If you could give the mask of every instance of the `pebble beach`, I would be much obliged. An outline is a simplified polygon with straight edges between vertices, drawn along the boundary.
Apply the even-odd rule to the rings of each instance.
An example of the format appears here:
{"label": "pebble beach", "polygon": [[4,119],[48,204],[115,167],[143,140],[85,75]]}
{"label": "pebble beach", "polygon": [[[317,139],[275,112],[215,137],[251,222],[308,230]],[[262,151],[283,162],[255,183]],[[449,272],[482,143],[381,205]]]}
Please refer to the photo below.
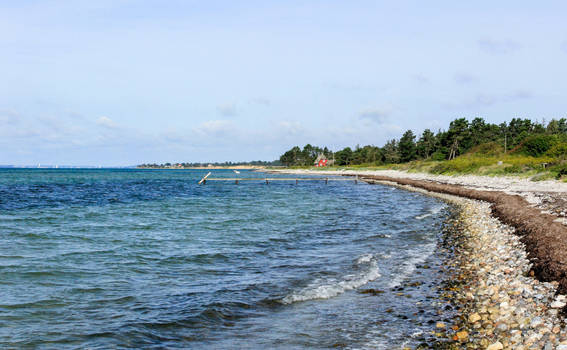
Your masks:
{"label": "pebble beach", "polygon": [[490,203],[432,192],[410,186],[402,186],[386,181],[369,181],[376,183],[391,185],[441,198],[456,207],[458,214],[447,222],[452,237],[447,237],[454,249],[452,261],[447,261],[447,269],[451,280],[455,281],[446,290],[443,298],[459,310],[459,315],[452,324],[441,322],[436,323],[438,342],[428,347],[455,349],[486,349],[490,350],[507,349],[567,349],[567,330],[561,311],[567,303],[567,297],[556,293],[557,283],[540,282],[530,274],[532,265],[529,261],[523,244],[513,228],[503,224],[491,215]]}
{"label": "pebble beach", "polygon": [[539,281],[530,275],[531,267],[523,245],[511,227],[504,225],[496,219],[490,216],[490,207],[488,203],[463,199],[452,199],[461,210],[460,219],[454,224],[460,226],[464,244],[455,261],[457,277],[467,281],[453,294],[454,302],[461,306],[461,315],[452,334],[454,340],[463,344],[472,349],[567,349],[567,331],[560,311],[566,304],[566,296],[556,294],[557,284]]}
{"label": "pebble beach", "polygon": [[452,325],[438,324],[439,331],[454,342],[448,348],[489,349],[567,349],[567,332],[560,311],[565,305],[565,295],[556,295],[557,283],[540,282],[530,275],[531,266],[523,245],[514,233],[514,229],[502,223],[490,216],[490,208],[489,203],[453,197],[447,199],[459,208],[459,216],[450,223],[455,228],[454,232],[459,234],[462,244],[458,246],[452,266],[453,279],[461,282],[458,287],[447,293],[447,297],[460,311],[460,315]]}

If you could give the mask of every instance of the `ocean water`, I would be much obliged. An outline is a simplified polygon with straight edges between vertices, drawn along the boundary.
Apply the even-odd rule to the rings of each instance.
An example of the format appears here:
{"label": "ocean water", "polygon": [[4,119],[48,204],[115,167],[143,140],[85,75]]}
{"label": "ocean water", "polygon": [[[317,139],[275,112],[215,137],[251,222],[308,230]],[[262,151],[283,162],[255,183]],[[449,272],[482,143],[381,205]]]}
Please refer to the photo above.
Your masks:
{"label": "ocean water", "polygon": [[[442,258],[437,249],[442,224],[449,208],[437,199],[385,186],[340,181],[334,182],[256,182],[209,182],[203,186],[196,183],[207,171],[187,170],[120,170],[13,169],[0,171],[0,348],[151,348],[240,349],[385,348],[423,343],[441,315],[437,304]],[[213,177],[235,177],[232,171],[214,170]],[[242,171],[239,177],[266,176],[261,173]]]}

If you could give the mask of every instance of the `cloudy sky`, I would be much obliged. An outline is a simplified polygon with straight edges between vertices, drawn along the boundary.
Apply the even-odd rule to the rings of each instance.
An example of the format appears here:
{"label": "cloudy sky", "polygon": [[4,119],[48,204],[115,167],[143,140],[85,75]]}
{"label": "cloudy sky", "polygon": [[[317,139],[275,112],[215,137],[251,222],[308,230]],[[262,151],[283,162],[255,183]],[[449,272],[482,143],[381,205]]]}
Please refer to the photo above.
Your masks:
{"label": "cloudy sky", "polygon": [[144,162],[272,160],[296,144],[310,143],[338,148],[360,144],[382,145],[388,138],[398,137],[408,128],[418,131],[443,128],[455,117],[482,117],[496,123],[518,116],[541,120],[567,115],[567,4],[562,1],[427,1],[229,1],[125,1],[117,0],[77,1],[0,1],[0,164],[37,164],[132,165]]}

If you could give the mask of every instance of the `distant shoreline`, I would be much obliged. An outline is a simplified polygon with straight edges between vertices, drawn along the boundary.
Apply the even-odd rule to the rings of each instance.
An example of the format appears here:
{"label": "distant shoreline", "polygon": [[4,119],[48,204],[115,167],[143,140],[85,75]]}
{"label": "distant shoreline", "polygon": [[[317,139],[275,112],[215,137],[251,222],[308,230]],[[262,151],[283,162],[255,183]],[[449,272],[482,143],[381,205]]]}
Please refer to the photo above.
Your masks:
{"label": "distant shoreline", "polygon": [[206,169],[215,170],[223,170],[221,169],[231,170],[235,169],[242,170],[249,170],[268,169],[264,166],[256,166],[250,165],[252,166],[242,165],[237,165],[233,166],[214,166],[192,167],[179,167],[175,166],[167,167],[145,167],[139,166],[135,169],[148,169],[171,170],[208,170]]}

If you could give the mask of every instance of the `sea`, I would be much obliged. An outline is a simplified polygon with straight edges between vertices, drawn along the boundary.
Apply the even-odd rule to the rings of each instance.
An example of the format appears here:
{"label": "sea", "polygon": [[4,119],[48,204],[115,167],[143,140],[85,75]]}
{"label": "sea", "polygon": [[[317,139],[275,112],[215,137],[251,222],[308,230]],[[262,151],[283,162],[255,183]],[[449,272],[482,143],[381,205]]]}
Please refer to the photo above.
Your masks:
{"label": "sea", "polygon": [[[69,349],[177,349],[385,349],[424,344],[444,315],[439,301],[444,257],[439,247],[442,227],[452,208],[441,200],[398,188],[351,181],[239,181],[208,181],[203,186],[197,183],[208,170],[84,169],[0,169],[0,348]],[[291,177],[251,171],[212,170],[211,178]]]}

